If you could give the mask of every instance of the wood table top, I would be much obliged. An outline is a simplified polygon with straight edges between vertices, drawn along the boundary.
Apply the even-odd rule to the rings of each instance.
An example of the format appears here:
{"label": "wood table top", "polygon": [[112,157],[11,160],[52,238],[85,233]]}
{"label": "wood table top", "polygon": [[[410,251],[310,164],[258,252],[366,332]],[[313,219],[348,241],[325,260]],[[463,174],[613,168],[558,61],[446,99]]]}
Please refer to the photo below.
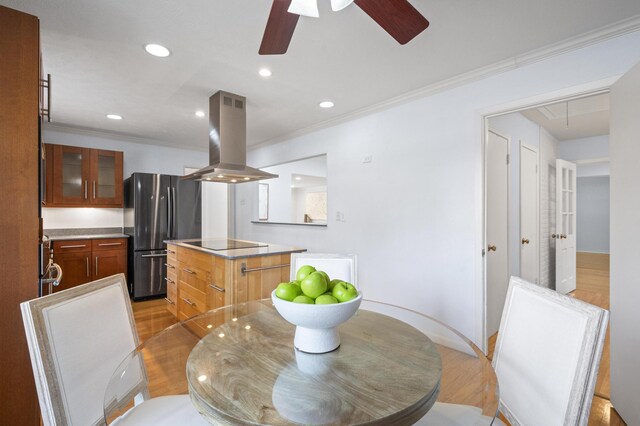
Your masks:
{"label": "wood table top", "polygon": [[264,304],[262,309],[224,324],[207,334],[193,349],[187,362],[187,377],[191,399],[203,416],[215,424],[269,424],[274,425],[297,424],[369,424],[373,425],[412,424],[430,409],[439,394],[442,364],[438,348],[426,335],[406,323],[379,313],[361,310],[339,327],[342,345],[333,352],[322,354],[306,354],[293,348],[295,327],[284,320],[273,307]]}

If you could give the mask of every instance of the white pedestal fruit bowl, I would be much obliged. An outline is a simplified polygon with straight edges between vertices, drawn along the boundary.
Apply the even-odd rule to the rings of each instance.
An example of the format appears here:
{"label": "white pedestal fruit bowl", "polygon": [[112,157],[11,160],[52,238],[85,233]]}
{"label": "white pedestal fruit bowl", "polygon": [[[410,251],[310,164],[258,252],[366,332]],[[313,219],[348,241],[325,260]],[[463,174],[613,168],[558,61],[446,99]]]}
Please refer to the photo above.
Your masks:
{"label": "white pedestal fruit bowl", "polygon": [[290,302],[277,297],[274,290],[271,295],[275,308],[286,321],[296,326],[294,345],[300,351],[317,354],[331,352],[340,346],[340,336],[336,327],[353,316],[360,306],[362,299],[362,295],[360,291],[357,297],[349,301],[335,304],[307,304]]}

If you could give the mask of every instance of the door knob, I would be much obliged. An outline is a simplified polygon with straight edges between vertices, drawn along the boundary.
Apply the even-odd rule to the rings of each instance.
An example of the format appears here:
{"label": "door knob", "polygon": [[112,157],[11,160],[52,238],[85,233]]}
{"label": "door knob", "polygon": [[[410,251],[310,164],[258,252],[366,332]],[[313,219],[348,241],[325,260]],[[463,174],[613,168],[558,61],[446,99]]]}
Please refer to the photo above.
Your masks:
{"label": "door knob", "polygon": [[496,249],[497,249],[495,245],[489,245],[487,250],[490,251],[496,251]]}
{"label": "door knob", "polygon": [[565,239],[568,237],[564,234],[561,234],[560,237],[561,239]]}
{"label": "door knob", "polygon": [[555,239],[559,237],[558,235],[554,234],[552,234],[551,237],[553,239]]}
{"label": "door knob", "polygon": [[529,239],[522,238],[521,243],[522,241],[523,246],[525,244],[529,244],[530,240],[529,242]]}

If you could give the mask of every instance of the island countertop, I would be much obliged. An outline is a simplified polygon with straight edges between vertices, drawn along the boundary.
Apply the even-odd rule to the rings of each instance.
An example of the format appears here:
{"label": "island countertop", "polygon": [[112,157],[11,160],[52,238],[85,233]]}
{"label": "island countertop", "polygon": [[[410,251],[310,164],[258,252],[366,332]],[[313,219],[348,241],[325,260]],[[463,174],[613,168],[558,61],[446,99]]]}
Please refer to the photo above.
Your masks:
{"label": "island countertop", "polygon": [[[306,249],[291,246],[287,246],[267,243],[233,239],[215,239],[194,239],[172,240],[165,240],[165,244],[171,244],[186,248],[203,252],[215,256],[227,259],[234,259],[256,257],[283,254],[297,253],[306,251]],[[212,243],[219,243],[225,241],[230,241],[242,243],[260,245],[259,247],[223,249],[217,249],[215,250],[193,244],[207,242]]]}

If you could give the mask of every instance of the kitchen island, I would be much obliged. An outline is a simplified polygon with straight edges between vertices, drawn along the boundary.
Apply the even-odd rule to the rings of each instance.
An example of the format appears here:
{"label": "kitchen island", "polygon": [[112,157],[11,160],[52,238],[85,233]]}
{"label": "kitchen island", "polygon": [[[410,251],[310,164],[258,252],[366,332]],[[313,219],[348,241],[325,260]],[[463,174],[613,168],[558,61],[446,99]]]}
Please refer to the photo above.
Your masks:
{"label": "kitchen island", "polygon": [[305,249],[251,241],[224,239],[210,239],[204,240],[191,239],[165,241],[167,245],[166,279],[167,283],[167,309],[180,321],[219,307],[269,297],[271,293],[280,282],[289,281],[290,271],[289,267],[291,254],[306,251]]}

